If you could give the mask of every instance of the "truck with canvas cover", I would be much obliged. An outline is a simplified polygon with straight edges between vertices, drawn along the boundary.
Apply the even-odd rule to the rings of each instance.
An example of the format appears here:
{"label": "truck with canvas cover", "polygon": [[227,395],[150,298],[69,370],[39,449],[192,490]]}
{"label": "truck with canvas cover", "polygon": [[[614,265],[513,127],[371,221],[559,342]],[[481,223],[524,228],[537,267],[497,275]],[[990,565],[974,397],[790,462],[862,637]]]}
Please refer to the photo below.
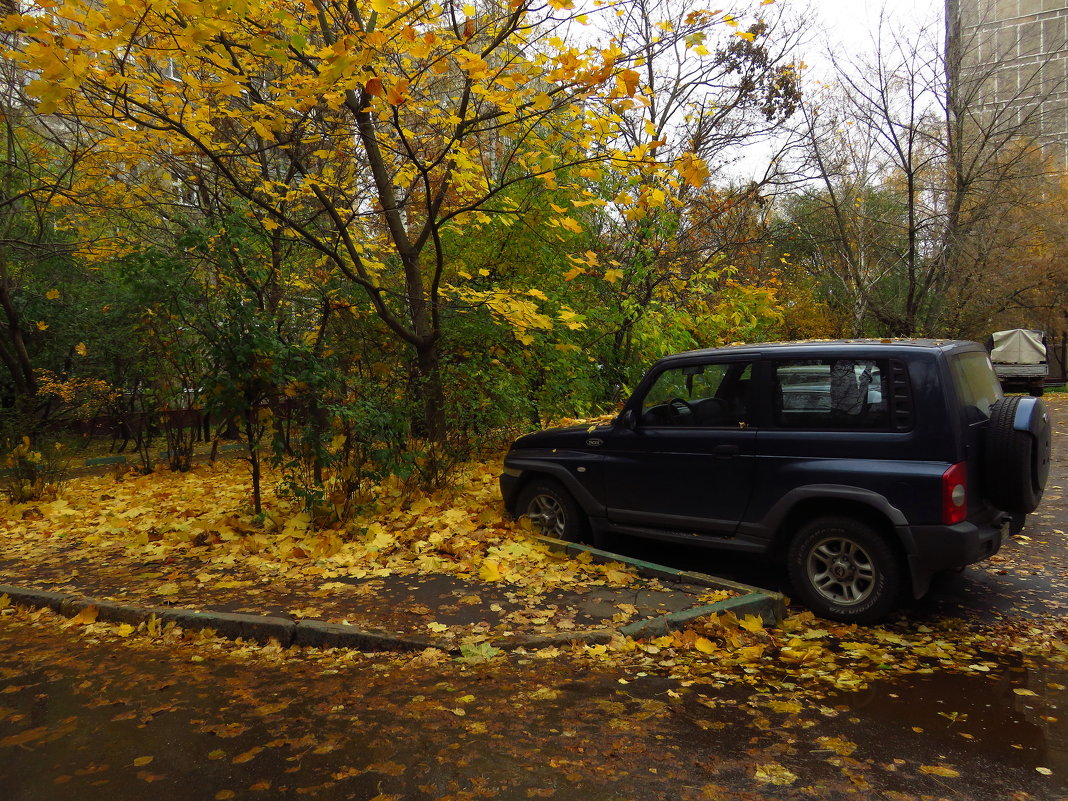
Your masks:
{"label": "truck with canvas cover", "polygon": [[1047,352],[1045,336],[1041,331],[1025,329],[1012,329],[993,333],[988,343],[992,364],[1004,390],[1010,392],[1027,392],[1034,396],[1042,396],[1048,371]]}

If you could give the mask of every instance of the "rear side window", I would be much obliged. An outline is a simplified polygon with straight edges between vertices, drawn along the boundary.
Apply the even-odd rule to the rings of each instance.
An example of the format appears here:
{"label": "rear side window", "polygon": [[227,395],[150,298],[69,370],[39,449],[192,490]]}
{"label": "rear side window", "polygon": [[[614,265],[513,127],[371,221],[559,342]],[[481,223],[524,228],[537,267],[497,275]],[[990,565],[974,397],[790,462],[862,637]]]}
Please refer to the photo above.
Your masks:
{"label": "rear side window", "polygon": [[985,352],[973,351],[956,354],[951,357],[952,373],[957,392],[967,411],[973,415],[977,412],[982,419],[989,419],[991,406],[1003,396],[1002,389],[989,357]]}
{"label": "rear side window", "polygon": [[855,429],[882,430],[902,428],[899,411],[892,401],[895,380],[888,360],[858,359],[823,359],[819,360],[791,360],[779,362],[774,366],[773,399],[776,425],[782,428],[807,429]]}

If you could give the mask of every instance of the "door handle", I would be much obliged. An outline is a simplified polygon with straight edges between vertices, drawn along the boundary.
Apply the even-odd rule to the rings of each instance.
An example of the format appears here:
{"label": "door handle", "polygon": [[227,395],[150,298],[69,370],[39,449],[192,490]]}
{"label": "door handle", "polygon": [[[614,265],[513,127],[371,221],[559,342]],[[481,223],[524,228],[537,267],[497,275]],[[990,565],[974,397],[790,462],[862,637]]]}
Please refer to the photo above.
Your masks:
{"label": "door handle", "polygon": [[725,444],[714,447],[713,454],[718,458],[730,458],[738,455],[740,451],[739,446],[731,444]]}

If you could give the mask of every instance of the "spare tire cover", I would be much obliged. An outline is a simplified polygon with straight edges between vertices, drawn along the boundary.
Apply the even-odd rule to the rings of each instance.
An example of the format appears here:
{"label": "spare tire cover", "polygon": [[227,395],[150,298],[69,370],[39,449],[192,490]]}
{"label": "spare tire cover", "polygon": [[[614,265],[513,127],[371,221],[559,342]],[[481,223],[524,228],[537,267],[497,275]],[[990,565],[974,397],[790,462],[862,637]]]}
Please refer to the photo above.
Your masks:
{"label": "spare tire cover", "polygon": [[1026,514],[1032,512],[1039,504],[1048,478],[1051,447],[1051,426],[1048,411],[1040,398],[1013,396],[1001,399],[992,406],[983,457],[984,494],[997,507],[1007,512]]}

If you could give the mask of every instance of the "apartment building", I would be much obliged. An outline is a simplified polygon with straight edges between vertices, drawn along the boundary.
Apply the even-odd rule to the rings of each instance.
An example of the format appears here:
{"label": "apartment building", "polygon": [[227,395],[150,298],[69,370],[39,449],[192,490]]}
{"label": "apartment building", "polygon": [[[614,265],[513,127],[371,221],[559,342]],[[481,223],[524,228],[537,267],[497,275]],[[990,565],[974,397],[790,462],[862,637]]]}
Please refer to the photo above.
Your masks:
{"label": "apartment building", "polygon": [[[958,74],[950,77],[963,86],[975,80],[973,97],[980,110],[1014,110],[1024,129],[1037,136],[1053,168],[1068,172],[1068,0],[946,0],[948,62],[957,65]],[[953,57],[954,47],[959,53],[959,60]]]}

